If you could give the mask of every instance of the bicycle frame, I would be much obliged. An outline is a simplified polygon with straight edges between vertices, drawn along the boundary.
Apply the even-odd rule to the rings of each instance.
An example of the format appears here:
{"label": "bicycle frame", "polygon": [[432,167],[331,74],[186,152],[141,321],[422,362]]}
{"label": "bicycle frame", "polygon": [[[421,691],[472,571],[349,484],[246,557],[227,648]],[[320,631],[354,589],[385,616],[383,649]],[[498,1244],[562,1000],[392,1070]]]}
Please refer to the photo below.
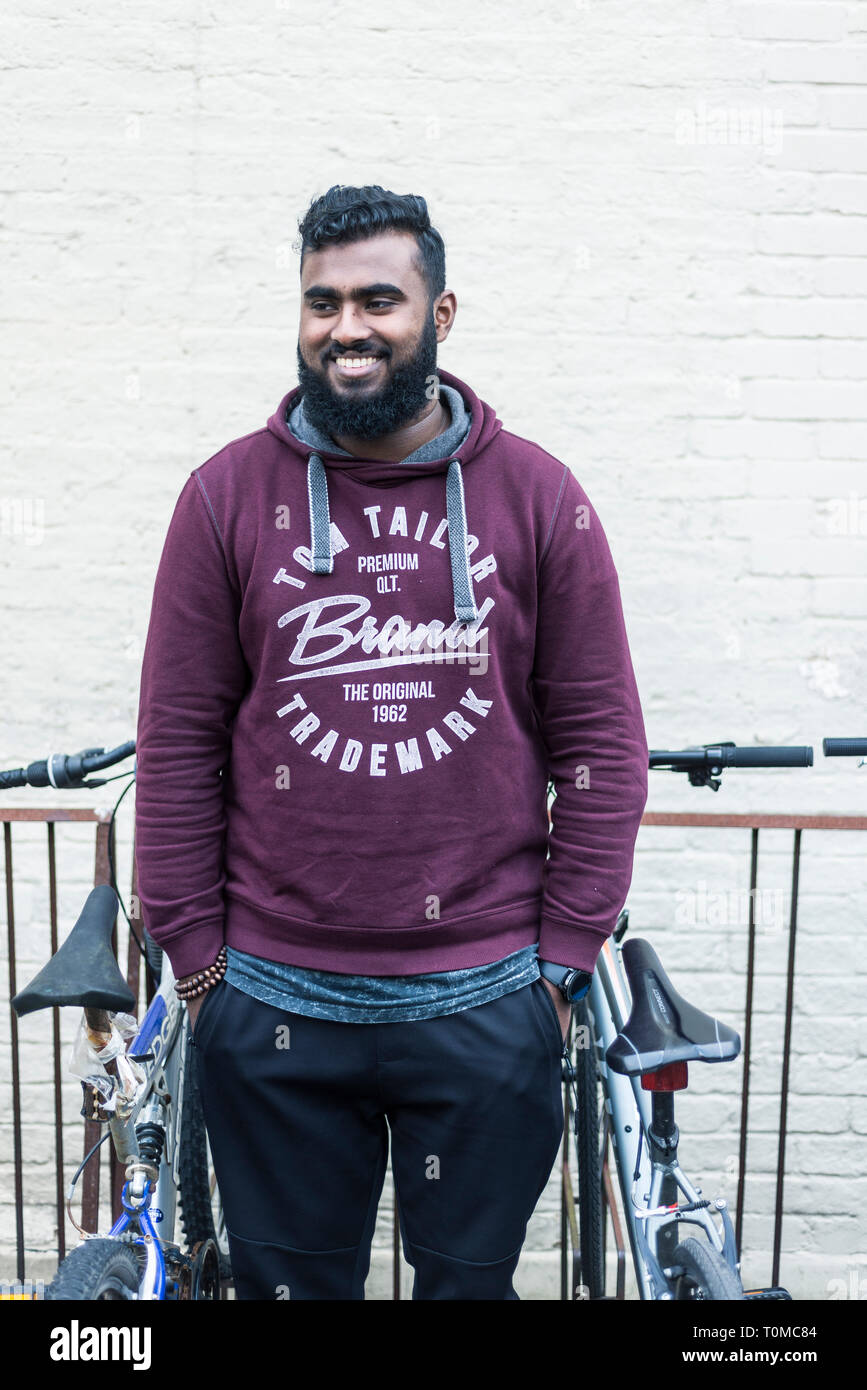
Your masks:
{"label": "bicycle frame", "polygon": [[[661,1232],[673,1222],[688,1221],[701,1227],[713,1245],[733,1269],[738,1270],[733,1226],[724,1199],[705,1204],[700,1189],[695,1188],[679,1166],[676,1145],[668,1158],[649,1139],[653,1110],[650,1093],[642,1089],[640,1077],[627,1077],[611,1070],[604,1061],[607,1049],[628,1019],[632,1002],[621,962],[619,943],[612,937],[606,941],[598,957],[588,998],[605,1101],[629,1240],[641,1299],[672,1300],[673,1292],[659,1250]],[[685,1205],[661,1201],[664,1188],[672,1185],[687,1198]],[[712,1205],[722,1221],[722,1235],[708,1213]]]}
{"label": "bicycle frame", "polygon": [[[146,1078],[133,1102],[126,1105],[108,1123],[119,1162],[132,1166],[132,1174],[122,1189],[123,1212],[107,1234],[114,1239],[134,1231],[129,1243],[145,1246],[145,1267],[139,1289],[139,1300],[164,1300],[167,1280],[165,1246],[173,1246],[179,1183],[180,1126],[183,1108],[185,1057],[180,1042],[187,1010],[174,991],[174,977],[168,960],[164,956],[160,984],[126,1053],[144,1066]],[[142,1159],[135,1127],[158,1125],[165,1133],[165,1147],[157,1164]]]}

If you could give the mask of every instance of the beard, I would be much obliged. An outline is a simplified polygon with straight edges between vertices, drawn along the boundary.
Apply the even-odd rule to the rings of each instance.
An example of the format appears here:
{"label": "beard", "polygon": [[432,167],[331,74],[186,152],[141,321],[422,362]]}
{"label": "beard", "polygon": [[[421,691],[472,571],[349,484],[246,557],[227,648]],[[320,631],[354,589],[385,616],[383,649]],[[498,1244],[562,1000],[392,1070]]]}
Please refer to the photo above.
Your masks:
{"label": "beard", "polygon": [[438,347],[435,324],[432,313],[427,319],[411,357],[390,370],[386,361],[387,380],[379,390],[371,391],[363,386],[356,391],[351,383],[346,390],[333,391],[328,379],[328,369],[312,368],[302,357],[299,340],[297,348],[298,376],[307,418],[319,429],[334,439],[342,436],[363,439],[375,439],[402,427],[418,416],[430,401],[430,379],[436,372]]}

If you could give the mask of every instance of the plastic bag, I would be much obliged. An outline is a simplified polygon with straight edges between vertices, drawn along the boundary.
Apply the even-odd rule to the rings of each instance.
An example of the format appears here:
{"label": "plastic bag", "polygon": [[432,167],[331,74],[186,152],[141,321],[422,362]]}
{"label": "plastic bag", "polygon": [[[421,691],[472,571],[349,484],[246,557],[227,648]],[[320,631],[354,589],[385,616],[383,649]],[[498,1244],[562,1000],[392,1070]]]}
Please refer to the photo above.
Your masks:
{"label": "plastic bag", "polygon": [[[141,1064],[134,1061],[126,1053],[127,1042],[138,1033],[140,1025],[134,1016],[120,1012],[109,1014],[111,1033],[108,1042],[100,1048],[91,1043],[84,1014],[80,1016],[78,1029],[69,1054],[68,1071],[95,1089],[100,1097],[100,1109],[108,1114],[115,1111],[119,1094],[132,1103],[138,1090],[146,1081],[146,1074]],[[112,1060],[116,1061],[117,1077],[110,1075],[104,1064]]]}

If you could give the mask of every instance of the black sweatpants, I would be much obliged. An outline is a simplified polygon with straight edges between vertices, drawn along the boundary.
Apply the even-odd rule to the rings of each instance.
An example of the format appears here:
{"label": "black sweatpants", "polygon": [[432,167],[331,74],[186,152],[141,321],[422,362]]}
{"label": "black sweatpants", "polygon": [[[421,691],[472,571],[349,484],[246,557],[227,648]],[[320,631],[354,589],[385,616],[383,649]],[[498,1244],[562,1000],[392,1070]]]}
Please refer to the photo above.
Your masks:
{"label": "black sweatpants", "polygon": [[418,1021],[360,1024],[306,1017],[261,1002],[222,980],[208,993],[195,1023],[194,1054],[214,1163],[227,1225],[236,1292],[240,1299],[362,1300],[377,1209],[387,1164],[389,1131],[403,1250],[414,1271],[413,1299],[518,1299],[512,1281],[528,1223],[553,1167],[564,1128],[561,1077],[562,1034],[552,998],[541,980],[463,1012]]}

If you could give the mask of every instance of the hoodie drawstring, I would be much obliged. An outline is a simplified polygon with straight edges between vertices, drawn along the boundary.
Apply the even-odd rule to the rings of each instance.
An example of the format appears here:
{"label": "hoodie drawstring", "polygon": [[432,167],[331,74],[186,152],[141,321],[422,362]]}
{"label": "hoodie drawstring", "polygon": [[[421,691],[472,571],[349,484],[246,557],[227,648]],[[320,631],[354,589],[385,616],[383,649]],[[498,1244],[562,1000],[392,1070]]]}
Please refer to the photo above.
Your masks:
{"label": "hoodie drawstring", "polygon": [[[454,457],[449,462],[446,480],[446,501],[449,547],[455,616],[460,623],[474,622],[479,616],[474,594],[468,549],[468,535],[460,458]],[[330,519],[326,471],[320,454],[312,452],[308,460],[308,495],[310,518],[310,548],[313,572],[318,573],[333,573],[334,564],[330,533]]]}
{"label": "hoodie drawstring", "polygon": [[311,453],[308,462],[308,495],[310,518],[310,548],[313,572],[318,573],[332,573],[334,564],[330,536],[330,519],[326,473],[322,458],[316,453]]}
{"label": "hoodie drawstring", "polygon": [[474,595],[468,550],[468,538],[461,464],[459,458],[453,458],[449,464],[446,481],[446,496],[449,546],[453,588],[454,610],[459,623],[474,622],[479,617]]}

